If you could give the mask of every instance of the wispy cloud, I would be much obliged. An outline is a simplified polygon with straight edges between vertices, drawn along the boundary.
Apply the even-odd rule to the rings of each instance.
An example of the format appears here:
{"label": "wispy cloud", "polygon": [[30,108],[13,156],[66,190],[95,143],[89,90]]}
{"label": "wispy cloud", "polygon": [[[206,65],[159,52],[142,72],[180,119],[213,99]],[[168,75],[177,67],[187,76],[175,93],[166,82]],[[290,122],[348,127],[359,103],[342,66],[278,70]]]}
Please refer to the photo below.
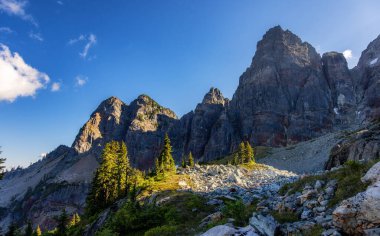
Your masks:
{"label": "wispy cloud", "polygon": [[45,88],[49,81],[50,80],[48,75],[42,72],[41,72],[27,64],[25,62],[21,56],[17,53],[12,53],[8,47],[0,43],[0,101],[4,100],[12,102],[17,99],[15,98],[21,97],[34,96],[39,89]]}
{"label": "wispy cloud", "polygon": [[0,33],[7,33],[8,34],[13,33],[13,29],[12,31],[9,27],[0,27]]}
{"label": "wispy cloud", "polygon": [[88,77],[80,75],[77,75],[75,78],[75,86],[77,87],[81,87],[85,85],[88,81]]}
{"label": "wispy cloud", "polygon": [[57,1],[57,4],[62,5],[63,5],[63,2],[61,1]]}
{"label": "wispy cloud", "polygon": [[44,41],[44,40],[40,33],[38,33],[30,32],[29,35],[30,38],[41,42]]}
{"label": "wispy cloud", "polygon": [[69,45],[73,45],[77,43],[83,42],[85,43],[84,46],[83,50],[79,53],[80,57],[86,59],[88,55],[90,49],[96,44],[97,40],[96,35],[92,34],[86,35],[84,35],[83,34],[78,37],[70,40],[68,42]]}
{"label": "wispy cloud", "polygon": [[61,87],[61,83],[58,82],[54,82],[51,87],[51,91],[54,92],[60,91]]}
{"label": "wispy cloud", "polygon": [[22,19],[30,22],[36,26],[38,26],[37,22],[35,20],[31,15],[26,12],[26,6],[28,5],[28,1],[26,0],[0,0],[0,11],[3,12],[7,13],[7,14],[16,16],[21,18]]}

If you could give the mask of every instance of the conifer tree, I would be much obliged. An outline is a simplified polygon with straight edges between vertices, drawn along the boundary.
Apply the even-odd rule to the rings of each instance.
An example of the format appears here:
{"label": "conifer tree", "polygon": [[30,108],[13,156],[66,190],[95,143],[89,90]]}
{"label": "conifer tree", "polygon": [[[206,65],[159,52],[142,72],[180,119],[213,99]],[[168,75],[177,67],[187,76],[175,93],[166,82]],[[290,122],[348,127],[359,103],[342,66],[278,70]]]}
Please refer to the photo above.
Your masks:
{"label": "conifer tree", "polygon": [[42,234],[42,232],[40,227],[39,224],[33,234],[33,236],[41,236]]}
{"label": "conifer tree", "polygon": [[69,223],[69,228],[74,226],[78,224],[80,221],[80,217],[76,212],[72,217]]}
{"label": "conifer tree", "polygon": [[102,209],[127,194],[130,185],[129,180],[131,178],[132,170],[129,162],[127,148],[124,142],[111,141],[105,145],[102,155],[102,160],[101,164],[95,173],[90,193],[87,199],[87,213],[93,214],[100,209]]}
{"label": "conifer tree", "polygon": [[245,144],[245,158],[246,158],[245,162],[247,163],[254,162],[254,151],[252,147],[248,141],[246,141]]}
{"label": "conifer tree", "polygon": [[29,221],[28,221],[26,230],[25,231],[25,236],[32,236],[33,235],[33,231],[31,222]]}
{"label": "conifer tree", "polygon": [[156,162],[156,174],[160,174],[160,173],[164,174],[168,172],[175,172],[176,168],[175,167],[175,163],[171,153],[172,153],[172,148],[171,146],[169,137],[167,133],[165,135],[164,142],[164,146]]}
{"label": "conifer tree", "polygon": [[67,234],[67,227],[68,221],[69,219],[65,209],[63,209],[61,213],[57,219],[57,230],[56,235],[59,236],[66,236]]}
{"label": "conifer tree", "polygon": [[181,164],[182,168],[186,168],[187,165],[185,156],[182,156],[182,160]]}
{"label": "conifer tree", "polygon": [[192,153],[190,151],[188,158],[189,165],[190,167],[194,167],[194,161]]}
{"label": "conifer tree", "polygon": [[238,152],[234,152],[233,154],[233,158],[232,163],[234,165],[238,165],[239,163],[239,157]]}
{"label": "conifer tree", "polygon": [[130,174],[130,163],[129,163],[127,147],[124,142],[118,142],[119,149],[117,152],[117,156],[115,166],[115,173],[117,181],[117,198],[124,196],[125,196],[128,186],[127,181]]}
{"label": "conifer tree", "polygon": [[246,153],[245,148],[246,150],[244,142],[241,142],[239,145],[238,150],[239,164],[243,164],[247,158],[246,157]]}

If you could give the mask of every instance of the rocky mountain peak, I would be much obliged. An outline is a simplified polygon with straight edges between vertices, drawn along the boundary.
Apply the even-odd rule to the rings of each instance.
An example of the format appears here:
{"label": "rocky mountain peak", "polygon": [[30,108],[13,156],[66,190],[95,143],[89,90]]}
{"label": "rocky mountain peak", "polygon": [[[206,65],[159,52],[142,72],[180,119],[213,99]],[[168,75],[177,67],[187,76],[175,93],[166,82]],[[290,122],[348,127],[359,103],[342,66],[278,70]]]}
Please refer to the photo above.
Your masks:
{"label": "rocky mountain peak", "polygon": [[359,68],[361,68],[363,69],[367,67],[371,68],[376,67],[380,65],[380,34],[376,39],[371,42],[368,46],[362,53],[358,63]]}
{"label": "rocky mountain peak", "polygon": [[115,97],[111,97],[101,102],[96,110],[92,114],[90,118],[80,130],[72,146],[78,153],[88,152],[95,145],[95,147],[101,148],[104,143],[114,139],[121,139],[125,132],[124,126],[126,122],[126,117],[127,105],[119,99]]}
{"label": "rocky mountain peak", "polygon": [[264,67],[270,65],[277,64],[281,61],[284,67],[284,62],[294,63],[300,66],[306,66],[311,64],[318,68],[320,61],[320,55],[316,52],[315,48],[308,43],[302,41],[299,37],[288,30],[284,30],[279,26],[275,26],[267,31],[261,40],[257,43],[257,50],[253,59],[252,65],[258,67]]}
{"label": "rocky mountain peak", "polygon": [[212,87],[212,89],[211,87],[208,93],[207,92],[203,99],[202,104],[220,104],[224,105],[226,101],[226,100],[223,96],[223,95],[219,89],[215,88]]}

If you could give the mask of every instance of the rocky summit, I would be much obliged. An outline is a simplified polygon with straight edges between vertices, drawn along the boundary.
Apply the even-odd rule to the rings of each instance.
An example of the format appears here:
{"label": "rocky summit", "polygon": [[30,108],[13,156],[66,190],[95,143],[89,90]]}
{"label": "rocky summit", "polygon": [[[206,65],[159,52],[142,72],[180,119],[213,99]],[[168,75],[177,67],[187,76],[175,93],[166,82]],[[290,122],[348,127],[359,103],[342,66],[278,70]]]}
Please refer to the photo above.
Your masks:
{"label": "rocky summit", "polygon": [[[125,142],[128,147],[128,155],[132,166],[142,170],[148,170],[154,166],[154,161],[163,146],[165,133],[170,137],[174,160],[179,166],[182,156],[192,153],[196,162],[207,163],[229,159],[243,140],[255,146],[257,161],[277,168],[267,167],[251,172],[228,165],[197,166],[193,169],[182,169],[181,174],[190,176],[195,184],[191,188],[193,192],[205,194],[216,203],[220,203],[216,196],[227,195],[233,187],[246,202],[252,201],[258,190],[265,183],[282,183],[273,191],[264,191],[258,198],[269,198],[274,202],[262,201],[259,206],[265,210],[252,216],[250,226],[239,229],[226,225],[211,229],[203,235],[249,235],[272,235],[275,230],[283,235],[295,235],[301,228],[310,229],[316,224],[325,224],[325,235],[335,235],[335,231],[358,234],[378,225],[378,209],[368,210],[378,195],[377,180],[365,180],[371,184],[367,190],[343,202],[333,211],[324,209],[336,187],[333,182],[321,181],[317,186],[307,186],[298,192],[283,196],[277,194],[279,186],[296,178],[296,174],[310,174],[333,169],[349,161],[370,161],[379,158],[380,78],[380,36],[370,43],[363,52],[356,67],[350,70],[342,53],[330,52],[319,55],[314,47],[291,32],[278,26],[268,30],[257,44],[256,51],[251,63],[239,79],[239,84],[231,100],[224,97],[218,88],[211,88],[193,110],[179,118],[173,111],[160,105],[147,95],[141,95],[128,104],[115,97],[108,98],[101,103],[79,131],[71,147],[61,146],[51,152],[43,159],[24,169],[17,169],[7,173],[1,182],[0,195],[0,224],[4,229],[13,222],[25,223],[25,219],[30,219],[34,225],[40,225],[49,230],[56,224],[53,219],[65,208],[69,214],[84,212],[85,201],[94,173],[101,160],[101,153],[106,143],[113,140]],[[267,212],[291,207],[303,219],[297,223],[279,226]],[[181,183],[183,189],[190,187],[186,181]],[[362,215],[362,218],[353,220],[351,215]],[[345,227],[348,221],[351,227]]]}

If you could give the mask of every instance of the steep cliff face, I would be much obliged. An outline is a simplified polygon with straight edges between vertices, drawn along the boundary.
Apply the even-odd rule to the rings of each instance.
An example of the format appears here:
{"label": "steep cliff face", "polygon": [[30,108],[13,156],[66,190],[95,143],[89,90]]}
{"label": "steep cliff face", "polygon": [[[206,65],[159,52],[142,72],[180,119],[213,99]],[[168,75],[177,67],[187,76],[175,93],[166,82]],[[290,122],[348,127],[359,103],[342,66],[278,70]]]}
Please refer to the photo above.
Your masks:
{"label": "steep cliff face", "polygon": [[91,150],[95,152],[99,152],[106,142],[113,140],[122,140],[125,135],[127,127],[128,122],[127,111],[128,106],[119,99],[115,97],[111,97],[101,103],[98,107],[92,114],[90,118],[81,129],[76,137],[74,142],[71,146],[79,153],[84,153]]}
{"label": "steep cliff face", "polygon": [[363,120],[377,120],[380,116],[380,52],[380,34],[376,39],[369,44],[367,48],[363,51],[358,63],[357,67],[355,67],[353,71],[356,75],[357,87],[357,94],[359,102],[359,117]]}
{"label": "steep cliff face", "polygon": [[129,105],[128,116],[130,118],[131,122],[123,139],[127,143],[130,158],[132,163],[137,167],[141,169],[146,169],[153,167],[154,159],[159,154],[164,138],[165,133],[178,121],[177,117],[174,112],[167,108],[163,107],[146,95],[141,95]]}
{"label": "steep cliff face", "polygon": [[224,98],[220,91],[215,88],[211,88],[209,92],[205,95],[203,101],[197,105],[196,110],[192,114],[192,118],[189,129],[189,135],[187,135],[187,144],[185,149],[188,153],[191,151],[195,158],[198,159],[204,156],[204,154],[208,152],[205,148],[209,141],[212,134],[212,130],[216,122],[219,118],[221,114],[225,109],[228,103],[228,100]]}
{"label": "steep cliff face", "polygon": [[334,116],[332,113],[333,109],[331,101],[331,91],[323,73],[321,59],[319,55],[311,45],[305,42],[289,31],[278,26],[269,30],[257,45],[257,49],[251,65],[240,78],[238,87],[231,102],[231,112],[235,114],[239,121],[241,137],[262,145],[287,145],[312,138],[332,129]]}
{"label": "steep cliff face", "polygon": [[356,117],[356,102],[353,79],[348,67],[347,62],[342,53],[333,52],[329,52],[322,55],[323,70],[324,74],[328,82],[331,92],[331,96],[334,113],[336,119],[335,121],[336,125],[340,125],[346,127],[354,122]]}

